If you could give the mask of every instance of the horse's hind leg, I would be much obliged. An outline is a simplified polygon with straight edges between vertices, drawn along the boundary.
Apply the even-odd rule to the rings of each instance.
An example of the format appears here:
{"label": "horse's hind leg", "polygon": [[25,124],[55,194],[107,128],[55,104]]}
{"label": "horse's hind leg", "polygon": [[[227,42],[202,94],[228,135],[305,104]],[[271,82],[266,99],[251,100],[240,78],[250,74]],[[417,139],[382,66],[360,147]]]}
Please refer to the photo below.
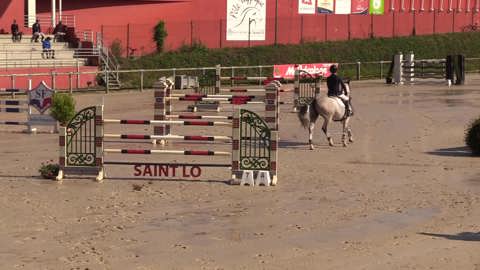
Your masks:
{"label": "horse's hind leg", "polygon": [[331,117],[329,118],[324,118],[324,122],[322,126],[322,129],[326,136],[330,146],[334,146],[333,140],[328,131],[328,126],[331,121],[332,121]]}
{"label": "horse's hind leg", "polygon": [[347,145],[347,141],[348,125],[348,117],[343,121],[343,125],[342,140],[343,146],[346,147]]}
{"label": "horse's hind leg", "polygon": [[309,127],[309,140],[310,150],[314,150],[314,147],[312,142],[314,129],[315,125],[315,123],[314,122],[310,122]]}

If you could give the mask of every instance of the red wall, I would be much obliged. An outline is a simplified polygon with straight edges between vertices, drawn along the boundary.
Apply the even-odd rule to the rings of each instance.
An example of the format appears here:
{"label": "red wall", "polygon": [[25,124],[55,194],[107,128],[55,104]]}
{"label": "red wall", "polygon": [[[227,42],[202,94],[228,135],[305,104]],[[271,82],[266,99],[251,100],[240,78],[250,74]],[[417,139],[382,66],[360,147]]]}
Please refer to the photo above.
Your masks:
{"label": "red wall", "polygon": [[[149,53],[155,50],[155,45],[152,39],[152,29],[159,20],[165,20],[168,34],[165,46],[166,50],[176,49],[183,45],[189,45],[197,41],[211,48],[248,46],[248,41],[226,41],[225,33],[226,25],[226,0],[193,0],[172,1],[156,0],[83,0],[81,1],[64,1],[64,14],[76,15],[77,30],[89,29],[104,33],[105,44],[110,45],[114,39],[120,40],[126,54],[126,47],[134,48],[137,55]],[[430,0],[424,0],[424,11],[420,11],[422,0],[403,0],[405,9],[401,12],[400,0],[395,0],[394,11],[390,10],[390,0],[385,0],[385,15],[380,16],[360,15],[298,15],[298,0],[278,0],[278,28],[277,39],[278,43],[287,44],[314,41],[358,39],[377,37],[408,36],[414,34],[419,35],[460,31],[467,25],[478,21],[478,13],[473,12],[476,1],[469,1],[470,7],[468,13],[466,5],[468,1],[452,0],[452,12],[448,11],[450,1],[444,0],[444,11],[439,11],[440,0],[433,0],[436,12],[430,12]],[[23,14],[23,1],[4,0],[0,5],[0,14],[3,14],[0,27],[8,29],[12,17],[20,18]],[[252,46],[271,44],[275,42],[275,0],[267,0],[266,41],[251,41]],[[40,14],[50,14],[50,0],[38,0],[37,9]],[[412,1],[415,5],[411,6]]]}
{"label": "red wall", "polygon": [[[62,73],[77,72],[77,67],[63,67],[61,68],[17,68],[0,71],[0,84],[0,88],[11,88],[28,89],[28,81],[31,77],[23,76],[19,76],[15,77],[15,86],[12,85],[12,78],[9,76],[1,76],[1,75],[16,74],[46,73],[50,73],[54,71],[57,73]],[[56,90],[68,90],[70,85],[70,79],[69,75],[55,75],[55,82]],[[80,88],[87,88],[90,83],[93,88],[96,84],[96,78],[95,74],[82,74],[79,79],[80,83],[78,86]],[[44,80],[48,86],[53,87],[52,76],[50,75],[41,75],[37,76],[31,76],[33,88],[34,87]],[[94,72],[99,69],[96,67],[80,67],[80,72]],[[71,76],[73,90],[77,87],[77,76],[73,75]]]}
{"label": "red wall", "polygon": [[23,28],[24,0],[0,0],[0,31],[2,30],[6,32],[10,32],[10,26],[15,18],[21,29],[20,31],[24,31]]}

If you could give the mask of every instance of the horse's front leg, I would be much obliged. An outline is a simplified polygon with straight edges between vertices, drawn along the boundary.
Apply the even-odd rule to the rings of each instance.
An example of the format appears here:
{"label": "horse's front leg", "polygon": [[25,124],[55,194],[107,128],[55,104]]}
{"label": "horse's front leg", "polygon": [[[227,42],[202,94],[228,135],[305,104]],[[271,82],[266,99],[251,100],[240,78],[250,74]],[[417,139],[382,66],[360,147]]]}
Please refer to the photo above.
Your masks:
{"label": "horse's front leg", "polygon": [[314,150],[314,147],[312,142],[313,138],[313,133],[315,125],[312,121],[309,125],[309,140],[310,150]]}
{"label": "horse's front leg", "polygon": [[349,116],[346,120],[346,127],[347,133],[349,140],[349,142],[353,143],[354,141],[353,137],[352,130],[349,124],[350,117]]}

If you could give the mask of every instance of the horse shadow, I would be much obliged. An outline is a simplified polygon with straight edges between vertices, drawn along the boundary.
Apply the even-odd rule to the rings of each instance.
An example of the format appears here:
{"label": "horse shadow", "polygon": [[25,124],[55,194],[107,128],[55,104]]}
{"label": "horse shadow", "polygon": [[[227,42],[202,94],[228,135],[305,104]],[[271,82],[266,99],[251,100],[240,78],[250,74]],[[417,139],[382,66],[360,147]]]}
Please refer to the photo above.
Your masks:
{"label": "horse shadow", "polygon": [[[279,142],[279,148],[286,149],[303,149],[307,150],[309,149],[309,145],[308,142],[289,141],[281,140]],[[321,144],[316,143],[315,146],[315,147],[326,148],[324,149],[332,148],[327,144],[329,143]]]}
{"label": "horse shadow", "polygon": [[433,233],[421,232],[417,234],[435,237],[439,237],[444,238],[449,240],[466,241],[480,241],[480,232],[463,232],[456,234],[452,235],[448,234],[441,234]]}
{"label": "horse shadow", "polygon": [[460,147],[444,148],[438,149],[431,151],[425,153],[427,153],[431,155],[443,156],[450,157],[472,157],[473,155],[469,148],[465,146],[464,147]]}

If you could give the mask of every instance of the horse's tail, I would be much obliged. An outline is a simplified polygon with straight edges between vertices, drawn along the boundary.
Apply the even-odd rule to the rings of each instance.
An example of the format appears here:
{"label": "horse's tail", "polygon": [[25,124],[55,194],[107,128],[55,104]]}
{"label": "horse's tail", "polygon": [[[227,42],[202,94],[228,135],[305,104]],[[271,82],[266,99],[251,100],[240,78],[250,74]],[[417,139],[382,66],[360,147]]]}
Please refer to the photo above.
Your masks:
{"label": "horse's tail", "polygon": [[314,100],[313,102],[308,105],[303,105],[299,107],[297,114],[299,120],[304,128],[308,129],[311,121],[315,121],[319,114],[316,109],[315,102],[316,104],[317,100]]}
{"label": "horse's tail", "polygon": [[300,122],[303,127],[307,129],[309,127],[310,121],[308,113],[310,105],[301,105],[298,109],[297,115]]}

